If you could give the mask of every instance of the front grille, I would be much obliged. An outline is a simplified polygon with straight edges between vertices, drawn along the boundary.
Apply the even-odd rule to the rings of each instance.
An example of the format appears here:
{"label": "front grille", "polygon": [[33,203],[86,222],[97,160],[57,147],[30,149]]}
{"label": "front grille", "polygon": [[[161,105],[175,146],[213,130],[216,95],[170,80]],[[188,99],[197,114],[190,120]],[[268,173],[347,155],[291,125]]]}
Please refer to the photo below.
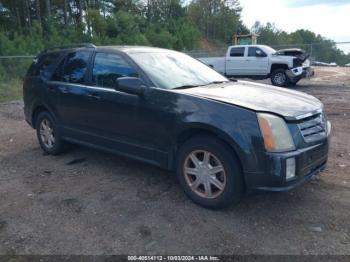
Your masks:
{"label": "front grille", "polygon": [[298,124],[298,126],[304,139],[307,143],[319,140],[327,136],[326,123],[325,118],[323,113],[318,113],[320,114],[317,114],[301,120]]}
{"label": "front grille", "polygon": [[294,58],[293,61],[293,68],[302,66],[302,62],[303,63],[300,59],[296,58]]}

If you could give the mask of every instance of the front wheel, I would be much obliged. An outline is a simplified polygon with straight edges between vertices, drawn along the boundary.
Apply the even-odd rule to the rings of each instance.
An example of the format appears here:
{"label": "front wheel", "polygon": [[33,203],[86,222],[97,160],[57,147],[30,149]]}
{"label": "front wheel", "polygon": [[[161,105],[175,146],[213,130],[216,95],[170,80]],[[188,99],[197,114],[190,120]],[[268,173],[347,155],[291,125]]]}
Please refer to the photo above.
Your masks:
{"label": "front wheel", "polygon": [[298,82],[300,81],[300,79],[294,82],[290,82],[289,84],[289,87],[296,87]]}
{"label": "front wheel", "polygon": [[56,155],[64,151],[64,143],[60,135],[59,129],[58,128],[52,116],[47,112],[41,112],[38,116],[36,122],[36,131],[38,140],[41,147],[45,152],[52,155]]}
{"label": "front wheel", "polygon": [[177,177],[187,196],[196,203],[204,207],[215,209],[224,208],[231,204],[238,203],[243,192],[243,180],[239,162],[230,148],[222,142],[214,138],[207,136],[202,136],[191,139],[181,146],[178,157],[177,166]]}
{"label": "front wheel", "polygon": [[288,86],[289,82],[289,79],[285,72],[285,69],[277,69],[273,71],[271,75],[271,83],[276,86],[283,87],[284,87]]}

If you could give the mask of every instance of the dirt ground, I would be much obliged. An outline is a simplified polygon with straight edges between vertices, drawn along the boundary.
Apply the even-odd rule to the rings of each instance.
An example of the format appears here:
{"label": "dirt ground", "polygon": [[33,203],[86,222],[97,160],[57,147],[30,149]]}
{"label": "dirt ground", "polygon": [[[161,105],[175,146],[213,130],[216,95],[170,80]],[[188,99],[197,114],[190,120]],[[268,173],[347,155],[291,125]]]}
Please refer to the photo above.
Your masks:
{"label": "dirt ground", "polygon": [[313,80],[303,80],[295,89],[314,95],[324,102],[326,111],[333,125],[332,141],[328,167],[319,177],[288,193],[268,193],[246,196],[238,206],[220,211],[206,210],[192,203],[184,194],[171,173],[135,161],[85,148],[77,147],[61,156],[54,157],[43,154],[38,145],[34,131],[23,121],[22,104],[17,102],[0,105],[0,254],[169,254],[350,254],[350,69],[328,68],[318,68]]}

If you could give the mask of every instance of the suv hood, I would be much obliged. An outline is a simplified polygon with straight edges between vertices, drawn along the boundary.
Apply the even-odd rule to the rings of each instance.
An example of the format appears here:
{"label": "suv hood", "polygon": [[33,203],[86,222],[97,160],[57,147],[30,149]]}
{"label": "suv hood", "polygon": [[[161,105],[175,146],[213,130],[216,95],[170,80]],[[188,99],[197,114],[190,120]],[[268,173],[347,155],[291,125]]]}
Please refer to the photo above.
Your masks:
{"label": "suv hood", "polygon": [[173,90],[173,91],[196,96],[230,104],[261,112],[268,112],[280,115],[287,120],[298,120],[315,114],[322,110],[323,105],[318,99],[314,97],[301,92],[275,87],[269,85],[261,84],[245,81],[236,81],[238,82],[233,82],[199,87],[179,90]]}

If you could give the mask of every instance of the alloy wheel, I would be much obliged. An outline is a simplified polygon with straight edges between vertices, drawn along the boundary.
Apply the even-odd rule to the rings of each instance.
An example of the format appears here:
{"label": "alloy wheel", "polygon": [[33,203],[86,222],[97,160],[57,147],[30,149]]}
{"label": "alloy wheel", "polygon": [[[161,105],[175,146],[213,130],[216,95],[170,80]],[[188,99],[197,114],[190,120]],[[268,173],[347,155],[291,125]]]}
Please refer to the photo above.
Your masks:
{"label": "alloy wheel", "polygon": [[41,121],[40,126],[40,130],[39,132],[41,140],[43,144],[46,148],[51,149],[54,147],[55,143],[55,139],[54,130],[51,123],[48,119],[45,118]]}
{"label": "alloy wheel", "polygon": [[211,199],[218,197],[224,191],[226,184],[226,172],[224,167],[219,159],[212,153],[208,151],[204,150],[195,150],[190,153],[185,160],[183,166],[183,173],[185,177],[187,183],[190,188],[193,192],[199,196],[204,198]]}

